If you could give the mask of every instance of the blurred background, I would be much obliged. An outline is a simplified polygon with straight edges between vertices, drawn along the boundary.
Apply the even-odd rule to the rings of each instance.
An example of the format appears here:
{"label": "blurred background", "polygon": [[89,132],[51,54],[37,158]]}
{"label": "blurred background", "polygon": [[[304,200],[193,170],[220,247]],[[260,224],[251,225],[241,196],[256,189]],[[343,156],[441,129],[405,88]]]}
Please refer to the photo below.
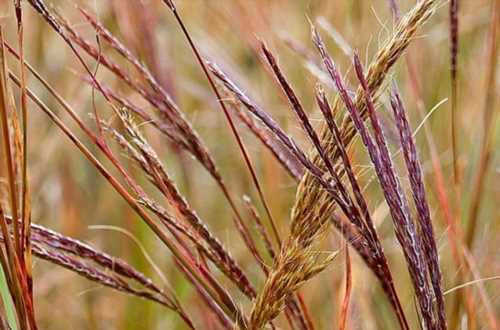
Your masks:
{"label": "blurred background", "polygon": [[[345,53],[351,48],[368,62],[395,27],[388,0],[297,1],[285,0],[176,0],[178,10],[203,54],[231,73],[252,97],[308,150],[309,145],[279,88],[261,60],[258,44],[263,39],[278,56],[280,63],[316,125],[321,117],[314,100],[314,86],[322,77],[314,67],[319,58],[310,40],[309,19],[316,24],[339,67],[354,85],[350,57]],[[103,251],[124,259],[155,280],[159,279],[134,241],[116,228],[124,229],[138,240],[162,271],[194,320],[200,320],[205,308],[195,292],[173,265],[170,253],[83,156],[34,104],[29,103],[29,164],[34,222],[89,243]],[[436,14],[417,36],[391,73],[402,93],[414,129],[422,122],[423,114],[440,104],[425,121],[443,170],[444,181],[452,206],[460,211],[454,217],[466,229],[471,200],[474,196],[471,187],[478,173],[486,93],[486,79],[493,69],[488,64],[488,41],[492,0],[461,1],[458,102],[459,165],[463,182],[459,201],[453,200],[450,118],[450,77],[448,5],[444,0]],[[160,0],[133,0],[75,1],[53,0],[52,4],[81,35],[96,43],[95,31],[75,8],[75,3],[93,14],[146,64],[165,89],[169,91],[208,147],[239,206],[242,211],[241,195],[249,195],[263,214],[255,189],[227,123],[196,61],[172,15]],[[74,274],[44,261],[34,262],[35,303],[40,329],[184,329],[177,316],[160,306],[101,287]],[[264,278],[256,269],[254,260],[242,244],[232,223],[232,212],[212,178],[192,157],[174,147],[145,122],[142,128],[186,198],[260,287]],[[103,118],[113,121],[112,111],[103,98],[81,79],[83,69],[65,43],[27,3],[24,3],[26,60],[67,100],[90,125],[93,103]],[[492,157],[486,177],[471,254],[480,278],[500,275],[498,242],[500,221],[500,170],[497,133],[493,138]],[[269,153],[241,122],[236,123],[249,151],[271,210],[283,236],[288,230],[290,211],[294,201],[296,184]],[[395,324],[391,310],[373,275],[353,252],[353,293],[349,327],[353,329],[388,329]],[[301,289],[318,329],[336,328],[345,282],[345,262],[339,256],[330,267]],[[438,201],[438,190],[425,131],[421,128],[416,136],[426,176],[427,190],[438,241],[445,289],[457,285],[458,267],[451,256],[446,217]],[[414,308],[411,286],[382,195],[375,183],[367,187],[366,196],[377,223],[405,309],[412,315]],[[17,47],[15,15],[11,1],[0,1],[0,20],[10,44]],[[97,78],[147,109],[147,104],[105,68],[97,67]],[[47,91],[28,74],[28,85],[85,140]],[[500,311],[500,282],[488,281],[481,284],[494,311]],[[343,247],[341,237],[331,229],[319,248],[331,251]],[[478,325],[483,328],[485,308],[474,285],[470,291],[477,307]],[[364,152],[354,152],[353,161],[359,167],[370,165]],[[415,1],[402,0],[398,3],[403,14]],[[136,167],[130,165],[129,169],[141,182],[147,183]],[[120,58],[116,58],[132,76],[136,72]],[[95,61],[84,55],[90,68],[96,68]],[[10,58],[9,67],[17,71],[17,62]],[[408,60],[413,64],[414,74],[408,74]],[[103,53],[110,51],[106,44],[102,44]],[[328,94],[333,100],[334,92],[327,87]],[[244,310],[250,304],[241,298]],[[445,298],[454,299],[455,291]],[[370,176],[360,179],[367,184]]]}

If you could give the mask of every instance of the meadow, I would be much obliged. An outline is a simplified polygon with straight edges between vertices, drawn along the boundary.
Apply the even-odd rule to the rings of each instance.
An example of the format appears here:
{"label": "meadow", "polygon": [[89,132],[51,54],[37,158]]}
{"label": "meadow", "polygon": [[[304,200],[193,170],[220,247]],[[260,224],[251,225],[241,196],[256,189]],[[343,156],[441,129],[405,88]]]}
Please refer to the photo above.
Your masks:
{"label": "meadow", "polygon": [[500,306],[500,263],[498,243],[500,232],[499,84],[500,0],[341,0],[335,1],[303,0],[76,0],[6,0],[0,2],[0,310],[1,329],[320,329],[497,329]]}

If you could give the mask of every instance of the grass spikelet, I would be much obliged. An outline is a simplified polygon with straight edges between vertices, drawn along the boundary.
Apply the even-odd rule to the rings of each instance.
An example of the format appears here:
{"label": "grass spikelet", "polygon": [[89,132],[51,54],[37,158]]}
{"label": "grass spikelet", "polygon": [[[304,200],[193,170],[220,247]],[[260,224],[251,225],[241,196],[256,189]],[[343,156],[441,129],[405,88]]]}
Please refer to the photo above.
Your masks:
{"label": "grass spikelet", "polygon": [[[427,278],[427,273],[430,269],[426,262],[437,262],[437,254],[433,261],[424,259],[424,244],[422,239],[418,233],[416,224],[412,220],[408,204],[403,192],[401,184],[396,174],[391,161],[386,139],[383,134],[379,120],[376,114],[371,92],[366,81],[360,61],[355,57],[356,74],[365,93],[365,98],[371,125],[373,129],[374,141],[370,136],[359,114],[359,110],[353,104],[346,92],[342,92],[343,84],[339,74],[334,77],[344,102],[369,153],[373,163],[393,219],[395,232],[404,252],[408,265],[408,269],[412,278],[425,328],[431,329],[439,329],[446,328],[445,324],[437,323],[433,310],[432,303],[433,296]],[[424,230],[428,228],[429,224],[424,224]],[[432,232],[426,234],[432,236]]]}
{"label": "grass spikelet", "polygon": [[[334,195],[317,185],[318,176],[307,172],[303,177],[297,190],[296,202],[292,211],[292,231],[288,243],[290,247],[284,247],[274,268],[263,289],[260,294],[272,299],[270,291],[274,290],[289,274],[279,269],[289,264],[281,258],[289,258],[296,262],[302,260],[291,253],[286,253],[286,249],[291,249],[295,246],[305,243],[304,248],[308,247],[314,241],[321,230],[328,222],[333,213],[337,201]],[[384,44],[376,55],[368,70],[367,77],[369,89],[376,96],[389,70],[407,47],[418,28],[425,23],[434,11],[435,2],[431,0],[420,2],[402,18],[393,36]],[[320,136],[325,148],[325,156],[337,161],[339,154],[338,150],[327,142],[334,140],[326,125]],[[355,129],[351,120],[346,117],[341,126],[341,139],[347,147],[355,136]],[[333,64],[318,34],[313,29],[313,40],[317,46],[322,57],[327,71],[332,75]],[[272,309],[270,305],[259,304],[259,297],[251,314],[260,316],[249,318],[258,320],[260,328],[266,323],[261,321],[264,316],[277,316],[272,312],[259,310],[263,308]],[[366,118],[364,94],[363,90],[358,89],[354,103],[360,108],[361,115]],[[315,166],[325,168],[324,159],[316,150],[313,161]],[[334,112],[341,104],[337,102],[334,107]],[[282,289],[280,293],[287,291]],[[274,299],[280,299],[277,295]],[[246,104],[245,98],[241,97]],[[303,261],[308,261],[306,257]]]}
{"label": "grass spikelet", "polygon": [[338,253],[332,253],[322,261],[318,260],[318,253],[311,250],[304,253],[304,249],[300,242],[286,242],[287,249],[282,251],[277,260],[273,268],[274,270],[270,274],[262,291],[254,302],[254,306],[249,319],[249,329],[252,330],[260,329],[279,314],[284,309],[286,302],[297,289],[306,281],[326,268]]}
{"label": "grass spikelet", "polygon": [[219,241],[215,238],[207,227],[182,196],[169,176],[164,166],[162,165],[155,152],[138,130],[127,112],[120,111],[120,117],[126,128],[128,134],[131,140],[131,144],[135,147],[141,158],[141,162],[146,166],[147,172],[153,179],[172,205],[187,222],[191,227],[210,247],[214,256],[216,256],[215,262],[242,291],[251,298],[255,296],[255,292],[246,276],[240,268]]}
{"label": "grass spikelet", "polygon": [[264,195],[258,178],[247,151],[226,106],[216,85],[212,77],[209,72],[207,65],[201,55],[183,21],[173,1],[164,0],[164,2],[171,11],[183,33],[196,59],[208,81],[211,89],[216,97],[222,111],[236,141],[246,166],[250,173],[252,180],[270,223],[275,240],[281,245],[281,236]]}
{"label": "grass spikelet", "polygon": [[429,269],[429,273],[434,292],[437,306],[436,306],[439,323],[442,329],[446,327],[445,310],[444,301],[441,284],[441,273],[439,265],[438,254],[430,212],[425,192],[421,167],[418,159],[418,155],[409,125],[401,99],[396,89],[392,95],[391,104],[394,114],[396,124],[399,132],[401,144],[407,168],[415,206],[418,215],[423,244],[424,253],[425,253]]}
{"label": "grass spikelet", "polygon": [[299,180],[304,173],[304,169],[301,163],[296,158],[278,139],[264,127],[255,120],[255,119],[242,109],[241,103],[235,98],[232,101],[232,108],[238,117],[272,154],[289,174],[294,180]]}
{"label": "grass spikelet", "polygon": [[[68,269],[97,283],[122,292],[154,301],[178,313],[190,328],[194,329],[192,322],[180,305],[173,293],[162,290],[150,279],[124,261],[97,250],[89,245],[56,232],[39,225],[31,224],[31,241],[33,252],[35,256]],[[11,224],[12,218],[6,218]],[[5,242],[3,234],[0,239]]]}
{"label": "grass spikelet", "polygon": [[[0,329],[27,330],[110,326],[119,328],[233,330],[413,329],[436,330],[488,327],[497,329],[495,298],[497,290],[495,235],[500,227],[496,219],[495,153],[498,118],[498,57],[500,0],[481,0],[474,4],[459,0],[377,1],[190,1],[186,0],[81,2],[75,5],[45,0],[10,0],[1,5],[0,59]],[[444,109],[450,99],[451,113]]]}
{"label": "grass spikelet", "polygon": [[[194,256],[183,246],[182,241],[178,242],[172,239],[166,235],[165,229],[152,218],[141,206],[137,198],[144,195],[143,190],[131,177],[110,151],[109,147],[105,144],[87,127],[83,123],[69,105],[61,99],[61,103],[65,109],[78,124],[87,135],[92,142],[96,144],[104,154],[120,172],[124,176],[128,186],[134,193],[130,193],[126,187],[121,183],[106,168],[56,115],[29,89],[27,91],[29,96],[40,108],[62,131],[79,150],[125,200],[140,217],[154,232],[173,254],[179,267],[189,279],[193,281],[195,286],[203,288],[203,293],[211,300],[209,304],[216,306],[224,312],[226,317],[241,324],[246,324],[242,313],[234,303],[232,299],[217,281],[207,270],[194,262]],[[16,84],[20,84],[19,79],[13,75],[10,76]]]}

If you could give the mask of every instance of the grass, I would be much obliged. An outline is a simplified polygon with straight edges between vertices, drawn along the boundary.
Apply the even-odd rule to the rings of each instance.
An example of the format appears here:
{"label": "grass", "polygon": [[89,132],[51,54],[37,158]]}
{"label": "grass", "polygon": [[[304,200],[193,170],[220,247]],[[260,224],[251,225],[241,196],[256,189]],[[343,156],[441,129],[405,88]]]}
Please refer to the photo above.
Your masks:
{"label": "grass", "polygon": [[3,5],[0,35],[1,82],[0,259],[4,276],[0,322],[3,328],[32,329],[86,328],[255,329],[497,329],[498,287],[496,186],[498,51],[498,0],[482,0],[474,5],[457,1],[395,1],[351,2],[235,1],[230,2],[174,1],[124,2],[111,0],[97,3],[56,1],[30,0]]}

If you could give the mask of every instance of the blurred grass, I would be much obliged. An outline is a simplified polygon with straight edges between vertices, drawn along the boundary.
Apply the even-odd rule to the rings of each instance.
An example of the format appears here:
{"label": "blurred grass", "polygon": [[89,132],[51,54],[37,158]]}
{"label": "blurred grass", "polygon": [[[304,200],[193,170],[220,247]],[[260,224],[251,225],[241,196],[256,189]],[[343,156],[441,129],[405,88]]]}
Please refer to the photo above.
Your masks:
{"label": "blurred grass", "polygon": [[17,330],[16,316],[15,309],[9,290],[3,270],[0,267],[0,293],[3,305],[6,312],[5,316],[9,325],[13,330]]}

